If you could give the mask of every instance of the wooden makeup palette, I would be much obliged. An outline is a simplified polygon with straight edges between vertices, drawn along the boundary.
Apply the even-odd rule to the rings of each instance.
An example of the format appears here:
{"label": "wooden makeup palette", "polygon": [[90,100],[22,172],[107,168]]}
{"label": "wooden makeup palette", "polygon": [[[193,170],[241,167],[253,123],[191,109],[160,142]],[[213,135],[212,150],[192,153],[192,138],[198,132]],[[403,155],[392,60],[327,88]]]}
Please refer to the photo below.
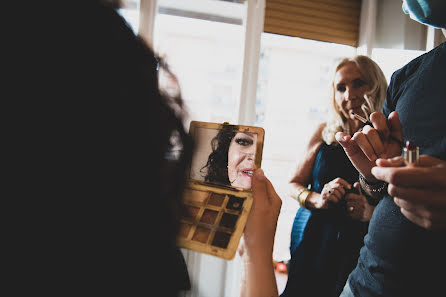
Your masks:
{"label": "wooden makeup palette", "polygon": [[[233,186],[207,182],[198,178],[192,178],[192,173],[183,195],[180,222],[180,229],[177,241],[179,246],[187,249],[220,257],[228,260],[234,258],[252,205],[253,199],[251,189],[238,188]],[[194,159],[199,159],[202,165],[195,167],[201,169],[204,165],[211,150],[211,141],[222,127],[231,128],[236,134],[240,131],[255,133],[257,137],[256,145],[255,169],[260,167],[264,135],[263,129],[258,127],[231,125],[225,123],[221,124],[204,122],[192,122],[190,132],[196,144],[201,143],[208,144],[209,152],[199,147],[196,151],[202,156],[193,156],[191,170],[193,170]],[[198,128],[217,130],[215,132],[197,133]],[[202,135],[208,135],[206,139],[202,139]],[[200,139],[196,139],[197,135],[201,135]]]}

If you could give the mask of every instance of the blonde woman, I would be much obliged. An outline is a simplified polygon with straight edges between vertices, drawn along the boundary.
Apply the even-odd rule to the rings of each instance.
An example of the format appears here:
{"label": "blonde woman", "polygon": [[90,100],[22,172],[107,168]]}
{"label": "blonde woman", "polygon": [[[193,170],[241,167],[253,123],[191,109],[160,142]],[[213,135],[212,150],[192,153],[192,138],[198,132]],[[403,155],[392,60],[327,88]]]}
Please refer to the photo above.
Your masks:
{"label": "blonde woman", "polygon": [[356,118],[355,114],[365,118],[375,111],[381,111],[385,98],[387,83],[384,74],[377,64],[367,56],[358,56],[343,59],[336,67],[332,83],[331,116],[329,121],[320,125],[311,137],[304,158],[299,164],[290,182],[291,188],[291,197],[299,201],[300,205],[292,228],[290,249],[291,255],[288,283],[282,296],[323,296],[327,297],[338,296],[342,290],[349,274],[356,264],[374,207],[374,203],[361,193],[358,181],[358,173],[345,154],[343,148],[335,141],[335,134],[340,131],[352,135],[363,127],[364,123]]}

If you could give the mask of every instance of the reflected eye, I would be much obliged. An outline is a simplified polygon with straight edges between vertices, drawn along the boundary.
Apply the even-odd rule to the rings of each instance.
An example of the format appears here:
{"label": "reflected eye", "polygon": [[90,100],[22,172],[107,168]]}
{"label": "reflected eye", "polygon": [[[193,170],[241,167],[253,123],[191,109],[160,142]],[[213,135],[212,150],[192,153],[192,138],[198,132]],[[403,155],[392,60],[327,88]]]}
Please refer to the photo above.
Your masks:
{"label": "reflected eye", "polygon": [[241,137],[240,138],[236,138],[235,141],[238,145],[243,146],[249,146],[253,144],[253,140],[249,138],[245,138]]}
{"label": "reflected eye", "polygon": [[338,85],[336,89],[338,92],[344,92],[346,88],[345,87],[344,85]]}

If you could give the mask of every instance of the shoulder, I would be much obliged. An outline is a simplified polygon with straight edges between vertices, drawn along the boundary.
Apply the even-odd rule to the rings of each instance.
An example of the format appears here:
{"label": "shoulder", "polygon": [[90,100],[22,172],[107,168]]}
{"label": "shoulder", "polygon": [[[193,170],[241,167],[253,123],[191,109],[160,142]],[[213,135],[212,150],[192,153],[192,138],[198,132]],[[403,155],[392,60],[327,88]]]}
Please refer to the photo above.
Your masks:
{"label": "shoulder", "polygon": [[409,62],[404,66],[393,73],[387,90],[387,96],[384,108],[384,113],[387,115],[390,111],[395,110],[397,102],[402,93],[406,89],[412,89],[415,82],[418,86],[420,83],[420,79],[425,80],[429,80],[433,77],[443,77],[445,72],[443,65],[446,60],[446,41],[432,50],[417,57]]}
{"label": "shoulder", "polygon": [[313,152],[317,150],[322,143],[323,141],[322,132],[325,128],[326,127],[326,123],[321,123],[321,124],[317,126],[310,138],[309,142],[307,146],[307,150],[310,152]]}
{"label": "shoulder", "polygon": [[429,64],[435,63],[435,61],[438,57],[438,55],[444,55],[446,52],[446,41],[430,51],[423,54],[415,58],[399,69],[392,74],[391,81],[392,85],[398,84],[405,80],[414,74],[419,70]]}

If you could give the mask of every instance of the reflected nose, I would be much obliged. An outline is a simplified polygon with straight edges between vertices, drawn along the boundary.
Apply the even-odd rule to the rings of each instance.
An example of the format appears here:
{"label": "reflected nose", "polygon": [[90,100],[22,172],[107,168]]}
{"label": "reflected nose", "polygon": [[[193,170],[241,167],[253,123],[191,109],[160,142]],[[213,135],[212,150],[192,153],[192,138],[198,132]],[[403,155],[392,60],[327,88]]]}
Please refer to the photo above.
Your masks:
{"label": "reflected nose", "polygon": [[245,153],[247,159],[250,160],[254,160],[254,153]]}

